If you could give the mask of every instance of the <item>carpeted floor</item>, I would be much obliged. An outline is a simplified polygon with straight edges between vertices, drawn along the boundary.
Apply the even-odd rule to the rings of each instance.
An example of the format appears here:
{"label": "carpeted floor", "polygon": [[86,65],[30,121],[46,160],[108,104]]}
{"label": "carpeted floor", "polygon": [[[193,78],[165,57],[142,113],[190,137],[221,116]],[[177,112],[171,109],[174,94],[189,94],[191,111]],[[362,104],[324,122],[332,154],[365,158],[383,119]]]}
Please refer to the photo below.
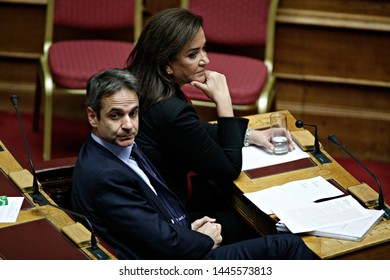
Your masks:
{"label": "carpeted floor", "polygon": [[[52,148],[52,159],[77,156],[79,150],[84,140],[88,136],[89,132],[87,121],[64,120],[64,119],[54,117],[53,119]],[[29,165],[20,127],[15,112],[7,112],[1,111],[0,126],[0,139],[6,147],[20,163]],[[28,144],[35,167],[39,169],[43,162],[43,134],[42,130],[43,126],[43,119],[41,119],[40,126],[40,130],[37,132],[33,132],[32,127],[32,114],[25,113],[21,113],[21,119],[27,139]]]}
{"label": "carpeted floor", "polygon": [[[67,157],[76,157],[83,142],[89,134],[89,130],[86,121],[65,120],[60,118],[53,118],[52,151],[52,158],[57,159]],[[0,111],[1,116],[0,121],[0,139],[6,147],[22,165],[29,169],[29,164],[18,121],[15,112],[8,112]],[[40,128],[39,132],[32,132],[32,115],[27,113],[22,113],[21,118],[35,167],[38,171],[44,164],[42,156],[42,143],[43,135],[42,131],[43,123],[43,119],[41,119]],[[383,190],[386,202],[390,204],[390,162],[361,161],[371,172],[376,175],[380,182]],[[347,156],[344,158],[335,158],[339,163],[356,178],[361,182],[365,182],[377,191],[377,185],[374,179],[363,169],[355,162]]]}

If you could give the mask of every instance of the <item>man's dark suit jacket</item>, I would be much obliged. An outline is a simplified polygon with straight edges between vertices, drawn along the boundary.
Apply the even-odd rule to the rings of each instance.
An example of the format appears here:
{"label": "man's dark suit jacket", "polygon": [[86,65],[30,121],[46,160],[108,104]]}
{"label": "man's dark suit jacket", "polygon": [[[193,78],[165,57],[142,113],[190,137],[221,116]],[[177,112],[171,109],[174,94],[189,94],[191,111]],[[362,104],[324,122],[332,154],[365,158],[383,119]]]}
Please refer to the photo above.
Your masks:
{"label": "man's dark suit jacket", "polygon": [[111,152],[89,137],[80,151],[73,175],[72,200],[73,210],[86,216],[92,224],[96,233],[112,247],[119,259],[200,259],[206,256],[213,246],[213,240],[208,236],[184,227],[172,224],[169,215],[156,195],[137,173],[135,172]]}

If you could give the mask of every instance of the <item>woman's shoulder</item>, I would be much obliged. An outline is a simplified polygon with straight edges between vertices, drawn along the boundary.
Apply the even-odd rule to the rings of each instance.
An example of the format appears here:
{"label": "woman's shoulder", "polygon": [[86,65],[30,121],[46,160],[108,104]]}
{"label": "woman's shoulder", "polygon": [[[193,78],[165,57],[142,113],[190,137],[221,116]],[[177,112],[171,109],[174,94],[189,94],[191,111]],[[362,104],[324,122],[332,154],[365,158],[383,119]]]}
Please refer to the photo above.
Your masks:
{"label": "woman's shoulder", "polygon": [[154,105],[144,112],[143,116],[148,118],[152,117],[154,118],[158,117],[164,119],[168,121],[174,121],[183,116],[190,117],[198,118],[196,112],[193,106],[186,101],[182,100],[176,96],[172,96],[172,97],[162,100]]}

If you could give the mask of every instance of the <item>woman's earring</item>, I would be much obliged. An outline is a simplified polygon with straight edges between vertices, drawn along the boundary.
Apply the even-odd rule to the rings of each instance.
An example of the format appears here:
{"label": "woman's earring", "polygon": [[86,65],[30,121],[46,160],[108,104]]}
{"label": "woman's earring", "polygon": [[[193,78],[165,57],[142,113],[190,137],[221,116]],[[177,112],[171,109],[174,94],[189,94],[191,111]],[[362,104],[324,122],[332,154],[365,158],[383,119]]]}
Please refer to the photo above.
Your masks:
{"label": "woman's earring", "polygon": [[167,69],[167,74],[170,75],[173,73],[172,71],[168,70]]}

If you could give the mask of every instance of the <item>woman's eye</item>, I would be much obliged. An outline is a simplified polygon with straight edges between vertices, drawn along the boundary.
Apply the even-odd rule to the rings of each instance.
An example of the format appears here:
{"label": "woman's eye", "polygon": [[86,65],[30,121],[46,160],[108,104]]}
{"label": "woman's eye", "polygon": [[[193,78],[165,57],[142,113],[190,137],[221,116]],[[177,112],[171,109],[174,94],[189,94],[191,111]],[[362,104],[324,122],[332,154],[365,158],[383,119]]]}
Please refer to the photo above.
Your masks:
{"label": "woman's eye", "polygon": [[196,58],[197,54],[196,52],[193,52],[189,54],[189,57],[193,59],[194,58]]}

